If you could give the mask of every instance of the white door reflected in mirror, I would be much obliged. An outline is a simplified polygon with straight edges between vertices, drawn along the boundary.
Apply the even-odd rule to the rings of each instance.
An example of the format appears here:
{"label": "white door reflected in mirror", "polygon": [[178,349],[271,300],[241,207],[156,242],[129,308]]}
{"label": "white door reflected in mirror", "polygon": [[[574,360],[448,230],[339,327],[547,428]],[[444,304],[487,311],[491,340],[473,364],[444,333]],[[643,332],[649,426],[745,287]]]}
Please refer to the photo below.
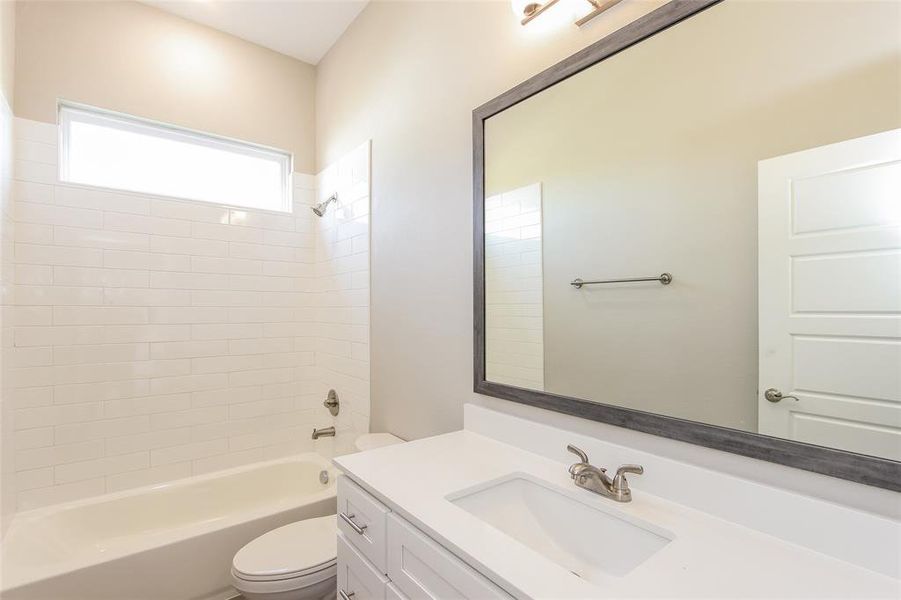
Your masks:
{"label": "white door reflected in mirror", "polygon": [[759,164],[759,281],[760,389],[776,386],[798,397],[798,403],[775,403],[762,394],[759,404],[759,433],[901,461],[901,249],[901,129],[768,159]]}

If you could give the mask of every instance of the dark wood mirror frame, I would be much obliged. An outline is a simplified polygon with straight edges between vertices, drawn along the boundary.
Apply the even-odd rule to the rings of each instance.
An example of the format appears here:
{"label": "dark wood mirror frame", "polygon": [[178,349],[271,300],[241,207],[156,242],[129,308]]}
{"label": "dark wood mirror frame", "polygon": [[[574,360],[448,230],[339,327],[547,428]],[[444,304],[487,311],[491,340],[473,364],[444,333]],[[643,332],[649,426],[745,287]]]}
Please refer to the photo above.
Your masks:
{"label": "dark wood mirror frame", "polygon": [[485,182],[484,145],[484,123],[486,119],[564,80],[573,75],[724,0],[673,0],[668,3],[549,68],[481,106],[473,110],[474,221],[474,392],[686,442],[895,491],[901,491],[901,462],[803,443],[641,411],[487,381],[485,361],[485,315],[484,188]]}

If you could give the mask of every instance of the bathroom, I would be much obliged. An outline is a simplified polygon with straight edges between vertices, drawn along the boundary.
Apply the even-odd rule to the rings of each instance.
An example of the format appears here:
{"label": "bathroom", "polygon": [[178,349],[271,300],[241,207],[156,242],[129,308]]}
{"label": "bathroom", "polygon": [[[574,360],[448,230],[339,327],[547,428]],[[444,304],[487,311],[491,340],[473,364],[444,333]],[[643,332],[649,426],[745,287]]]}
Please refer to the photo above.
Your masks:
{"label": "bathroom", "polygon": [[901,598],[901,3],[896,0],[442,0],[0,0],[0,595],[11,600],[174,600],[686,598]]}

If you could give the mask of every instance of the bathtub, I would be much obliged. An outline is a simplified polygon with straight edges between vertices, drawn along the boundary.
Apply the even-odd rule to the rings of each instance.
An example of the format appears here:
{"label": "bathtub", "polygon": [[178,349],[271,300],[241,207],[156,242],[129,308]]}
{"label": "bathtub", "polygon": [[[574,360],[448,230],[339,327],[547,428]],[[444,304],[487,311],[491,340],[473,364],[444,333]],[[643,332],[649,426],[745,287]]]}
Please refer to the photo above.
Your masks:
{"label": "bathtub", "polygon": [[[230,586],[230,567],[233,554],[249,541],[267,531],[294,521],[336,513],[335,470],[326,459],[311,453],[138,489],[16,514],[2,543],[2,599],[7,600],[151,600],[224,599],[237,595]],[[320,483],[320,471],[329,473],[328,483]]]}

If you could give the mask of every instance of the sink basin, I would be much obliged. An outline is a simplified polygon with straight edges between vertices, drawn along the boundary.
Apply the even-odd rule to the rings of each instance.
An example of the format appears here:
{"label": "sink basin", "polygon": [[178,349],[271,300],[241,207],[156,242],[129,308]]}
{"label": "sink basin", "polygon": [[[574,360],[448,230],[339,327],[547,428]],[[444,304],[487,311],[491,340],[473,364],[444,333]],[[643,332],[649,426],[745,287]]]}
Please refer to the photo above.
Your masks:
{"label": "sink basin", "polygon": [[[452,494],[447,499],[454,504],[580,577],[593,582],[600,582],[611,575],[624,576],[666,546],[674,537],[669,532],[616,511],[615,507],[605,510],[593,504],[609,500],[590,498],[591,494],[583,490],[564,490],[525,474],[512,475]],[[584,494],[590,497],[584,501],[578,497]]]}

